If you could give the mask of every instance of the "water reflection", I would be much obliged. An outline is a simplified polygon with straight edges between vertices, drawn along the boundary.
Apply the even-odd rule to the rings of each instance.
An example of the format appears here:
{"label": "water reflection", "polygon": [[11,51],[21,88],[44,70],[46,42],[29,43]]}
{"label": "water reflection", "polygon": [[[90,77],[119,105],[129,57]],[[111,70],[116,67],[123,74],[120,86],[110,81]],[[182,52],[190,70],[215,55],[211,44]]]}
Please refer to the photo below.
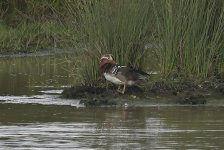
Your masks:
{"label": "water reflection", "polygon": [[[217,107],[184,107],[180,106],[172,107],[150,107],[146,108],[142,107],[124,109],[120,108],[79,108],[68,106],[44,105],[0,104],[0,147],[5,148],[17,147],[23,149],[28,147],[32,149],[34,148],[72,149],[76,148],[81,149],[224,149],[224,126],[223,128],[224,121],[222,115],[224,111],[224,107],[215,108]],[[198,116],[201,116],[200,120]]]}
{"label": "water reflection", "polygon": [[32,57],[0,58],[0,95],[25,95],[23,94],[29,95],[36,94],[36,91],[34,87],[40,86],[41,88],[46,87],[51,87],[51,86],[55,87],[63,85],[68,85],[73,83],[73,76],[71,70],[73,68],[72,64],[68,63],[66,60],[66,56],[48,56],[44,57]]}

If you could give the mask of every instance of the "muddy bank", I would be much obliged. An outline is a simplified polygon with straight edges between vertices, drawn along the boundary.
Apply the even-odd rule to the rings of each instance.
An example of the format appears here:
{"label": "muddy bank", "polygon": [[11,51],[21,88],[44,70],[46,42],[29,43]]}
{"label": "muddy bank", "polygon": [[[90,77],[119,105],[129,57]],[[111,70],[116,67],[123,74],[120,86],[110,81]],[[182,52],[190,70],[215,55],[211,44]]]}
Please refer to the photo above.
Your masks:
{"label": "muddy bank", "polygon": [[141,102],[145,102],[154,104],[186,104],[191,105],[206,104],[212,104],[213,102],[212,100],[214,97],[220,99],[224,96],[224,82],[220,81],[215,83],[216,82],[210,82],[206,81],[199,84],[192,81],[183,81],[175,82],[157,81],[148,85],[129,87],[124,95],[122,95],[116,92],[117,87],[111,84],[107,87],[99,86],[76,86],[69,88],[65,89],[62,93],[63,98],[68,98],[81,99],[80,103],[81,103],[87,106],[115,105],[124,105],[129,102],[134,102],[136,103]]}

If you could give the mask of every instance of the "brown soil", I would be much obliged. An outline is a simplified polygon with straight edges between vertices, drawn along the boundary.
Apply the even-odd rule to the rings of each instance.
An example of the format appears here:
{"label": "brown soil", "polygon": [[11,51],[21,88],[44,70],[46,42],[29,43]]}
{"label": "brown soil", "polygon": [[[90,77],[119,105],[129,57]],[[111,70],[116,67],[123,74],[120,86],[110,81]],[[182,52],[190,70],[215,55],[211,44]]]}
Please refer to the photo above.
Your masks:
{"label": "brown soil", "polygon": [[129,86],[124,96],[116,92],[116,86],[110,85],[109,87],[95,86],[76,86],[69,88],[65,89],[62,94],[63,98],[68,98],[81,99],[80,103],[81,103],[87,106],[96,106],[121,105],[121,102],[128,101],[137,100],[141,101],[142,100],[155,102],[156,98],[156,103],[160,103],[160,100],[165,98],[166,100],[161,101],[161,103],[184,104],[196,105],[199,104],[206,104],[208,99],[212,97],[224,97],[224,82],[219,82],[215,83],[211,82],[204,82],[200,84],[196,84],[195,82],[189,81],[184,81],[173,83],[168,83],[164,81],[158,81],[149,86],[146,85],[141,87],[136,86],[130,87]]}

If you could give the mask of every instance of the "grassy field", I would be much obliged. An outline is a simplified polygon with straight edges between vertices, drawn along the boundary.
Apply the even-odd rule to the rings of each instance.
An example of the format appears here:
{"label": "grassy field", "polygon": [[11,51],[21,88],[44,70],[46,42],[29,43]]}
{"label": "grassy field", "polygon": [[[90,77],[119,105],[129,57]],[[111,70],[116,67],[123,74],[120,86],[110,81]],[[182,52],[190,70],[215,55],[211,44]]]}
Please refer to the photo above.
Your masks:
{"label": "grassy field", "polygon": [[110,0],[67,0],[63,1],[57,0],[42,0],[38,1],[32,0],[17,0],[13,1],[7,0],[1,0],[0,5],[0,53],[8,53],[29,52],[46,49],[50,50],[56,48],[64,49],[71,48],[76,52],[75,60],[76,68],[76,73],[79,74],[80,80],[83,84],[90,84],[99,79],[98,64],[99,57],[104,53],[109,53],[113,54],[117,62],[123,64],[128,65],[148,71],[156,71],[160,72],[160,78],[178,78],[198,80],[215,80],[224,76],[224,2],[221,0],[197,0]]}

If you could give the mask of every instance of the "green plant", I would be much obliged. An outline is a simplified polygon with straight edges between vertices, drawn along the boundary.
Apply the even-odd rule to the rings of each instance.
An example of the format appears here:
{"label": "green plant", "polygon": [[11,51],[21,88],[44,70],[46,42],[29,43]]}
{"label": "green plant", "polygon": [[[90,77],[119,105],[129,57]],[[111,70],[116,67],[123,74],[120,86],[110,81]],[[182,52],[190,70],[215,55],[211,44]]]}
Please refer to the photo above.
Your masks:
{"label": "green plant", "polygon": [[203,79],[207,77],[213,73],[215,68],[217,68],[217,62],[220,56],[219,54],[223,47],[224,15],[224,7],[223,2],[219,1],[203,0],[199,1],[187,0],[167,0],[165,1],[154,1],[154,9],[155,15],[157,19],[157,26],[158,36],[160,40],[162,47],[158,52],[160,63],[161,73],[165,76],[172,76],[176,74],[179,76],[183,76],[189,78],[199,78]]}
{"label": "green plant", "polygon": [[148,40],[150,36],[151,6],[151,1],[145,0],[103,0],[105,1],[94,0],[88,1],[86,0],[79,4],[77,9],[77,5],[71,5],[76,3],[70,3],[67,5],[72,15],[74,15],[74,20],[78,20],[78,29],[82,35],[82,41],[80,47],[83,51],[79,51],[80,58],[82,59],[82,64],[83,68],[81,72],[85,78],[84,80],[88,83],[98,79],[98,64],[99,58],[102,54],[107,53],[111,53],[119,64],[130,65],[136,68],[143,68],[147,65],[143,63],[145,58],[145,49],[144,47]]}
{"label": "green plant", "polygon": [[9,1],[11,0],[4,0],[0,2],[0,33],[0,48],[1,52],[8,52],[12,53],[17,52],[29,52],[43,49],[48,50],[56,48],[60,48],[71,47],[72,43],[76,40],[75,34],[76,36],[76,29],[70,21],[67,12],[66,8],[63,1],[57,0],[42,0],[38,1],[32,0],[27,1],[23,0]]}

